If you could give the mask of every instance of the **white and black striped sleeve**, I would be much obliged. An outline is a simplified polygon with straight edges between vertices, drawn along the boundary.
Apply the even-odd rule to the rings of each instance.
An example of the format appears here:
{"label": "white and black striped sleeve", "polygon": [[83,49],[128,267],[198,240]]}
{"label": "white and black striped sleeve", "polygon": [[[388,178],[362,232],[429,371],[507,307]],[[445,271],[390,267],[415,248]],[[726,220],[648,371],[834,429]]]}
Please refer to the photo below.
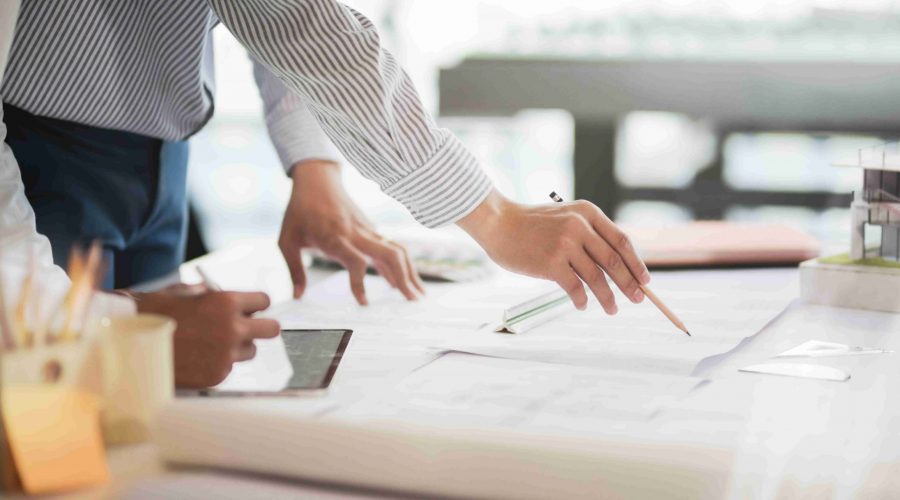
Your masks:
{"label": "white and black striped sleeve", "polygon": [[210,5],[221,20],[254,57],[305,99],[311,112],[334,143],[363,175],[377,182],[386,193],[404,204],[419,222],[432,228],[454,222],[471,212],[490,192],[492,185],[474,157],[449,131],[439,128],[424,110],[409,78],[388,51],[381,46],[380,38],[371,21],[355,11],[333,0],[209,0]]}
{"label": "white and black striped sleeve", "polygon": [[264,117],[270,139],[286,171],[289,175],[291,167],[299,162],[312,159],[339,162],[341,157],[340,153],[322,130],[318,122],[310,112],[300,96],[286,87],[282,81],[251,57],[254,77],[263,102]]}

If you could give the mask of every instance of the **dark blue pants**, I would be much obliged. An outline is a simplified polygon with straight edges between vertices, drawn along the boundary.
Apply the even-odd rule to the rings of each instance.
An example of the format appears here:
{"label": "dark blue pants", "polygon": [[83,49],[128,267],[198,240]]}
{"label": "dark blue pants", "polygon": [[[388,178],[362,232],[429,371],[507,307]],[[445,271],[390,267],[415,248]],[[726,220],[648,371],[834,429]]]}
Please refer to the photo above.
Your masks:
{"label": "dark blue pants", "polygon": [[120,288],[161,277],[175,270],[183,260],[187,221],[186,190],[188,143],[163,141],[131,133],[98,128],[61,120],[39,117],[5,104],[4,115],[8,131],[7,141],[19,163],[27,197],[35,212],[38,231],[50,238],[56,263],[65,268],[72,246],[100,239],[110,268],[104,286],[108,288]]}

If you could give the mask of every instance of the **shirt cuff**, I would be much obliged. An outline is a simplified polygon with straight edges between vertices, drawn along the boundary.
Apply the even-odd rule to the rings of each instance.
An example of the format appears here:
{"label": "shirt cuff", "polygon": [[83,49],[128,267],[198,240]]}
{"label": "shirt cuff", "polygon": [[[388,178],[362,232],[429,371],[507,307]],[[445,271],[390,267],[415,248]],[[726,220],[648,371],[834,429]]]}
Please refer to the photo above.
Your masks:
{"label": "shirt cuff", "polygon": [[471,213],[487,196],[493,188],[492,182],[481,168],[477,160],[453,134],[445,131],[445,142],[427,163],[384,189],[385,193],[399,201],[406,207],[417,221],[427,227],[436,228],[453,223]]}
{"label": "shirt cuff", "polygon": [[137,313],[136,303],[132,298],[122,295],[101,292],[97,292],[93,295],[88,312],[88,317],[96,320],[105,317],[131,316]]}
{"label": "shirt cuff", "polygon": [[330,161],[340,163],[342,157],[339,151],[321,129],[317,121],[312,118],[302,103],[299,108],[286,112],[279,113],[279,116],[270,117],[267,121],[267,127],[270,138],[286,172],[290,174],[291,167],[301,161],[315,159]]}

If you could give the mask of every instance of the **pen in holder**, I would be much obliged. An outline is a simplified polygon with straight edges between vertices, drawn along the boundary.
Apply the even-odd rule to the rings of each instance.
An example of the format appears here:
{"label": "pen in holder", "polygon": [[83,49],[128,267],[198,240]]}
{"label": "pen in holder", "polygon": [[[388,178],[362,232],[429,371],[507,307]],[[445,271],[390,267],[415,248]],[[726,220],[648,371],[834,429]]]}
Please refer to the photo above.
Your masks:
{"label": "pen in holder", "polygon": [[119,444],[139,442],[149,439],[153,423],[160,409],[172,399],[174,391],[174,379],[172,335],[175,329],[175,321],[164,316],[143,314],[141,315],[102,319],[97,326],[103,361],[103,391],[105,402],[103,413],[103,434],[107,444]]}

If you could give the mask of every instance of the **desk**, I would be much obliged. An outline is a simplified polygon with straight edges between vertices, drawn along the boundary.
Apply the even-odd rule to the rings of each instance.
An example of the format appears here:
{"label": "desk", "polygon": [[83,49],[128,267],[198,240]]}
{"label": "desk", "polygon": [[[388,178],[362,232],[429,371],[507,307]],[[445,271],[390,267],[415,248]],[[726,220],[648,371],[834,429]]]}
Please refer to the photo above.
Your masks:
{"label": "desk", "polygon": [[[733,496],[741,498],[836,498],[897,496],[900,487],[900,399],[893,397],[900,389],[900,365],[893,354],[869,358],[848,358],[841,362],[853,375],[851,381],[843,384],[738,373],[735,368],[763,360],[820,333],[805,331],[805,325],[824,320],[836,326],[828,339],[900,350],[900,315],[817,308],[806,318],[781,316],[754,338],[734,351],[703,363],[698,374],[714,380],[666,411],[663,415],[631,430],[729,445],[735,450],[732,483]],[[115,449],[109,454],[115,482],[102,492],[85,492],[72,498],[89,498],[101,495],[116,497],[125,492],[136,498],[175,496],[182,498],[220,496],[228,498],[305,496],[315,498],[369,497],[370,493],[204,470],[168,469],[159,464],[152,444]],[[797,296],[796,269],[738,271],[743,285],[732,293],[766,293],[783,297],[785,305]],[[345,397],[354,392],[354,373],[362,377],[366,369],[347,365],[335,380],[335,395]],[[206,263],[228,269],[228,252],[206,258]],[[278,255],[273,244],[251,249],[255,256]],[[264,266],[279,265],[280,259],[260,259]],[[281,287],[286,275],[277,278],[268,286]],[[313,272],[313,280],[322,279],[328,273]],[[229,276],[219,277],[225,286],[231,285]],[[252,273],[245,264],[238,273]],[[680,276],[690,281],[691,271]],[[727,405],[732,412],[719,411]]]}

